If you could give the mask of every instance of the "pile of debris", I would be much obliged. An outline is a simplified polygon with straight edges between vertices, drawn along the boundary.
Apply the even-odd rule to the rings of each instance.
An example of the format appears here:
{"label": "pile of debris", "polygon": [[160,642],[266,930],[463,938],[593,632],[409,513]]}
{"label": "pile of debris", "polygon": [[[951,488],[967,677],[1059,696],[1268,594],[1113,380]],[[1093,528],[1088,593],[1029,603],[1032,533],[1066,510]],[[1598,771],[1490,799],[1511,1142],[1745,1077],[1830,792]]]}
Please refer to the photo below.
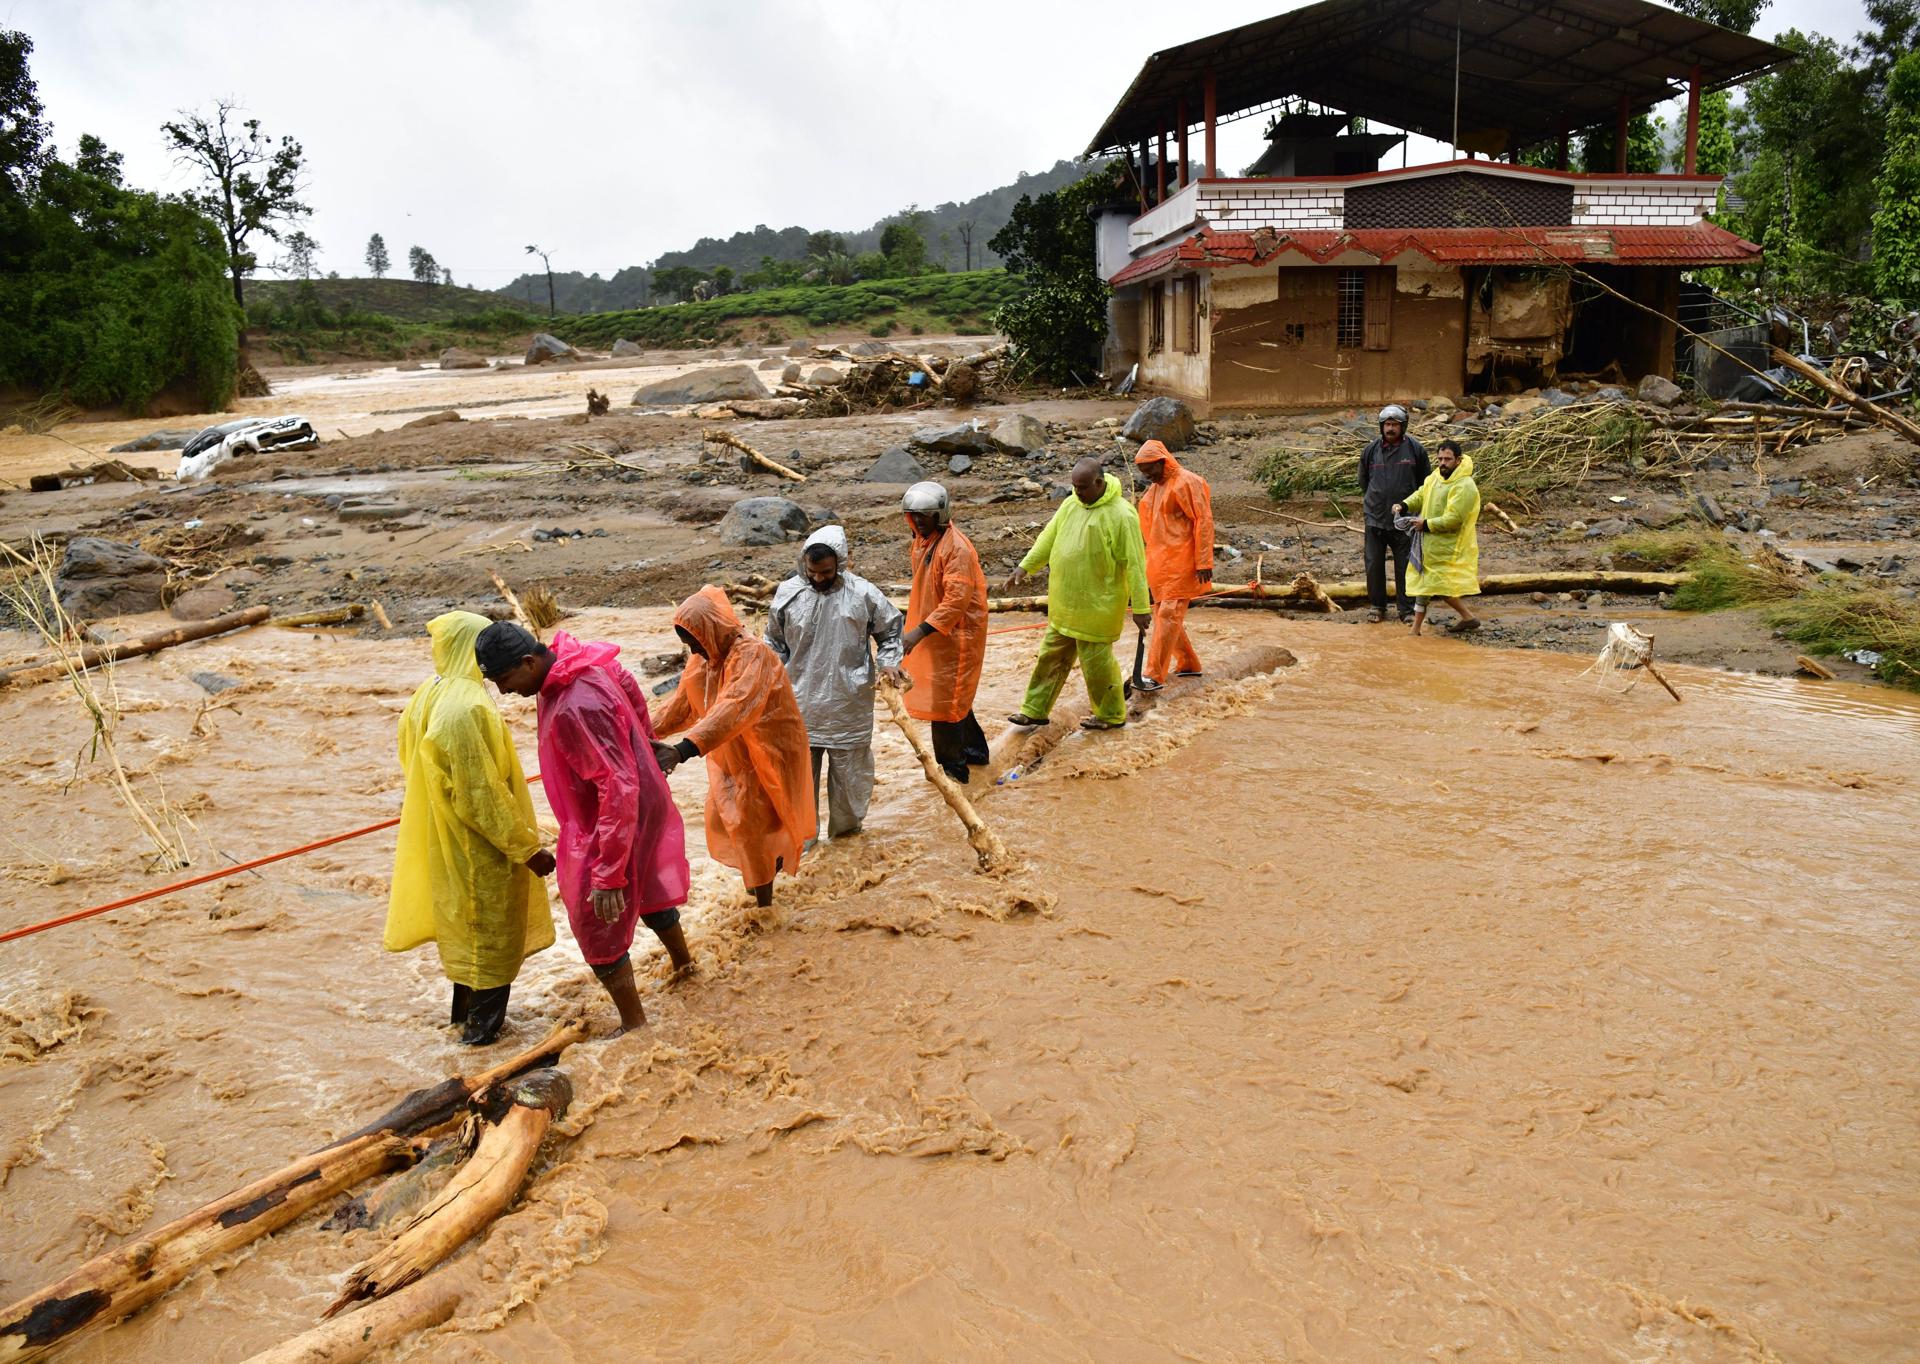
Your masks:
{"label": "pile of debris", "polygon": [[893,350],[876,356],[852,357],[834,347],[814,347],[814,354],[823,359],[848,359],[852,368],[834,384],[783,385],[780,393],[805,399],[807,416],[824,417],[930,405],[938,402],[971,403],[1003,378],[1009,348],[1003,344],[969,357],[910,356]]}

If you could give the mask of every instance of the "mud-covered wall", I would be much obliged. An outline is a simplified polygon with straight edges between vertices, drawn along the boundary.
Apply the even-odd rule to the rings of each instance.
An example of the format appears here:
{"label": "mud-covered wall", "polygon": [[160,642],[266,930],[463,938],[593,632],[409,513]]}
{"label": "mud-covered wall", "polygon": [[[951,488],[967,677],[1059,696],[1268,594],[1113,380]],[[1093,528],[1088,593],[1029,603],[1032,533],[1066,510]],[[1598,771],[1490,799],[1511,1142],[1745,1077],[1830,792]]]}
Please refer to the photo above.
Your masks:
{"label": "mud-covered wall", "polygon": [[1465,300],[1459,270],[1422,263],[1406,267],[1374,267],[1393,271],[1392,288],[1386,294],[1386,349],[1338,346],[1338,266],[1300,266],[1215,272],[1212,278],[1211,400],[1214,407],[1293,407],[1342,405],[1459,392],[1465,339]]}
{"label": "mud-covered wall", "polygon": [[[1153,326],[1153,285],[1142,290],[1134,336],[1141,365],[1140,386],[1150,392],[1169,394],[1203,403],[1209,398],[1209,369],[1208,302],[1204,277],[1197,275],[1158,280],[1164,292],[1164,315],[1161,347],[1155,351],[1150,344]],[[1187,288],[1198,292],[1197,317],[1187,312]],[[1190,353],[1186,350],[1190,328],[1195,350]]]}

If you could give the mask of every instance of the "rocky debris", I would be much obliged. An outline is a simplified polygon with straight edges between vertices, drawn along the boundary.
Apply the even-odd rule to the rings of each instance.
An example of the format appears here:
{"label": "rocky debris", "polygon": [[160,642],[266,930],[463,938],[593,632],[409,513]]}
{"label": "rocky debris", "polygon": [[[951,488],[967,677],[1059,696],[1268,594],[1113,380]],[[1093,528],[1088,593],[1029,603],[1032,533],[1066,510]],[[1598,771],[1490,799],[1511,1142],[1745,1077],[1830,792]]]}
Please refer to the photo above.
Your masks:
{"label": "rocky debris", "polygon": [[777,545],[805,535],[811,527],[809,515],[803,507],[787,498],[764,496],[743,499],[735,503],[721,520],[717,533],[723,543],[747,546]]}
{"label": "rocky debris", "polygon": [[449,347],[441,352],[439,359],[439,369],[445,370],[487,369],[491,366],[486,358],[474,352],[458,347]]}
{"label": "rocky debris", "polygon": [[1516,417],[1544,409],[1548,404],[1544,396],[1537,394],[1521,394],[1508,399],[1499,409],[1504,415]]}
{"label": "rocky debris", "polygon": [[948,472],[955,476],[967,474],[973,466],[974,460],[966,454],[956,454],[948,462]]}
{"label": "rocky debris", "polygon": [[695,409],[695,416],[722,419],[733,416],[759,420],[778,420],[802,415],[806,406],[805,400],[791,397],[775,397],[766,399],[729,401]]}
{"label": "rocky debris", "polygon": [[963,423],[952,427],[927,427],[916,429],[909,438],[910,445],[944,454],[985,454],[997,449],[993,436],[972,423]]}
{"label": "rocky debris", "polygon": [[811,342],[802,338],[792,341],[786,349],[785,354],[791,357],[797,356],[802,357],[809,355],[813,348]]}
{"label": "rocky debris", "polygon": [[464,420],[456,410],[448,409],[425,415],[403,424],[402,429],[409,429],[434,426],[443,424],[460,422]]}
{"label": "rocky debris", "polygon": [[761,361],[756,367],[758,371],[765,372],[779,371],[784,374],[789,362],[779,357],[770,357]]}
{"label": "rocky debris", "polygon": [[1455,402],[1449,397],[1445,395],[1436,395],[1425,401],[1426,409],[1441,413],[1453,411],[1456,406]]}
{"label": "rocky debris", "polygon": [[131,441],[110,447],[109,453],[140,452],[181,449],[198,434],[198,429],[185,430],[161,429]]}
{"label": "rocky debris", "polygon": [[894,447],[881,455],[861,477],[863,481],[883,483],[912,483],[926,480],[927,475],[925,469],[905,447]]}
{"label": "rocky debris", "polygon": [[1714,497],[1705,491],[1697,491],[1692,496],[1692,504],[1699,514],[1716,526],[1725,524],[1728,518]]}
{"label": "rocky debris", "polygon": [[383,521],[397,519],[411,514],[415,509],[378,495],[344,497],[333,509],[342,521]]}
{"label": "rocky debris", "polygon": [[845,374],[829,366],[818,366],[807,377],[807,383],[817,386],[835,386],[846,382]]}
{"label": "rocky debris", "polygon": [[624,358],[637,357],[643,354],[643,349],[637,343],[625,338],[617,338],[613,345],[610,354],[616,358]]}
{"label": "rocky debris", "polygon": [[733,399],[766,399],[774,396],[754,368],[746,364],[728,364],[696,370],[676,378],[664,379],[638,389],[631,402],[636,406],[672,406],[710,403]]}
{"label": "rocky debris", "polygon": [[168,581],[165,562],[134,545],[91,536],[78,536],[67,541],[55,579],[55,589],[65,613],[80,620],[157,610],[163,605]]}
{"label": "rocky debris", "polygon": [[848,353],[855,356],[881,356],[890,354],[894,348],[886,343],[878,341],[864,341],[855,344],[848,348]]}
{"label": "rocky debris", "polygon": [[532,338],[525,356],[525,364],[534,365],[578,358],[580,353],[571,346],[548,333],[536,333]]}
{"label": "rocky debris", "polygon": [[605,528],[589,531],[582,529],[567,529],[556,526],[549,528],[535,528],[530,533],[530,537],[534,542],[545,543],[607,536]]}
{"label": "rocky debris", "polygon": [[191,672],[188,678],[207,693],[215,695],[241,685],[238,679],[219,673],[204,670]]}
{"label": "rocky debris", "polygon": [[801,382],[803,377],[803,368],[798,362],[790,361],[781,366],[781,380],[782,384],[796,384]]}
{"label": "rocky debris", "polygon": [[1665,408],[1671,408],[1683,398],[1683,391],[1670,380],[1656,374],[1648,374],[1641,380],[1637,392],[1638,400]]}
{"label": "rocky debris", "polygon": [[176,619],[189,622],[210,620],[233,609],[237,600],[233,592],[224,587],[204,586],[188,590],[175,598],[168,608]]}
{"label": "rocky debris", "polygon": [[1002,451],[1019,454],[1032,454],[1043,450],[1048,442],[1045,425],[1027,414],[1013,414],[1003,418],[991,431],[991,442]]}
{"label": "rocky debris", "polygon": [[1170,397],[1156,397],[1144,401],[1129,418],[1119,433],[1124,439],[1143,443],[1150,440],[1160,440],[1170,451],[1177,452],[1185,449],[1194,441],[1196,426],[1190,410],[1184,402]]}

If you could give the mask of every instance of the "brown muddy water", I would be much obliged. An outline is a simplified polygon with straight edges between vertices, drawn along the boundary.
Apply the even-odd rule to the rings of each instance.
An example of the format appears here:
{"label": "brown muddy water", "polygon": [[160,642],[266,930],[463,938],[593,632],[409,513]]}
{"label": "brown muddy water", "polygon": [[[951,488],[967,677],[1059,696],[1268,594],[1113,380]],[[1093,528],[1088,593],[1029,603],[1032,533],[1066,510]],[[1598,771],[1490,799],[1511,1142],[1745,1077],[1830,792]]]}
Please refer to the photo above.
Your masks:
{"label": "brown muddy water", "polygon": [[[1003,883],[977,875],[956,827],[884,723],[870,832],[819,850],[756,919],[732,874],[698,857],[688,931],[704,969],[690,985],[647,982],[650,1028],[567,1053],[578,1099],[516,1208],[448,1269],[473,1285],[459,1316],[394,1356],[424,1360],[781,1359],[1854,1361],[1912,1359],[1920,1336],[1920,1198],[1913,1057],[1920,1026],[1913,845],[1920,709],[1887,691],[1669,669],[1687,699],[1603,689],[1577,659],[1293,622],[1206,617],[1194,626],[1205,654],[1275,641],[1301,660],[1276,678],[1223,685],[1116,735],[1073,737],[1038,770],[980,805],[1030,870]],[[404,1091],[470,1064],[443,1023],[446,990],[432,955],[378,950],[391,845],[384,834],[0,949],[0,1295],[20,1297],[81,1261],[348,1131]],[[192,820],[205,865],[260,854],[395,812],[394,721],[426,664],[425,644],[252,632],[121,667],[125,750]],[[3,828],[10,927],[155,883],[97,771],[66,787],[84,729],[54,688],[0,699],[14,781]],[[187,1283],[147,1312],[74,1348],[70,1358],[236,1360],[306,1328],[383,1231],[325,1232],[318,1214]],[[613,1021],[564,934],[522,974],[501,1056],[577,1006]],[[991,733],[1017,698],[1035,634],[995,637],[980,709]],[[669,646],[663,612],[591,612],[571,624],[643,655]],[[239,680],[193,735],[201,669]],[[702,774],[694,763],[673,781],[697,851]],[[527,756],[531,710],[510,704]]]}

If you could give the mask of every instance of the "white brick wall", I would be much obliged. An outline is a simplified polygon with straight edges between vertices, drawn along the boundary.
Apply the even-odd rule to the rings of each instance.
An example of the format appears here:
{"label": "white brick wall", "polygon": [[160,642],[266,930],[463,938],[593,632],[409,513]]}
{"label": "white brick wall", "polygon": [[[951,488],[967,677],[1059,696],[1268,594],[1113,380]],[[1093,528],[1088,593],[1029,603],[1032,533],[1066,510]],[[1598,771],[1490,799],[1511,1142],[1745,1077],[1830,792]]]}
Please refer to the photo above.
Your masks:
{"label": "white brick wall", "polygon": [[1335,186],[1319,185],[1284,187],[1256,184],[1202,185],[1201,213],[1221,229],[1241,231],[1269,227],[1279,230],[1337,230],[1344,225],[1344,192]]}
{"label": "white brick wall", "polygon": [[1700,221],[1713,207],[1715,186],[1709,183],[1657,184],[1648,182],[1577,183],[1572,211],[1575,225],[1686,226]]}

